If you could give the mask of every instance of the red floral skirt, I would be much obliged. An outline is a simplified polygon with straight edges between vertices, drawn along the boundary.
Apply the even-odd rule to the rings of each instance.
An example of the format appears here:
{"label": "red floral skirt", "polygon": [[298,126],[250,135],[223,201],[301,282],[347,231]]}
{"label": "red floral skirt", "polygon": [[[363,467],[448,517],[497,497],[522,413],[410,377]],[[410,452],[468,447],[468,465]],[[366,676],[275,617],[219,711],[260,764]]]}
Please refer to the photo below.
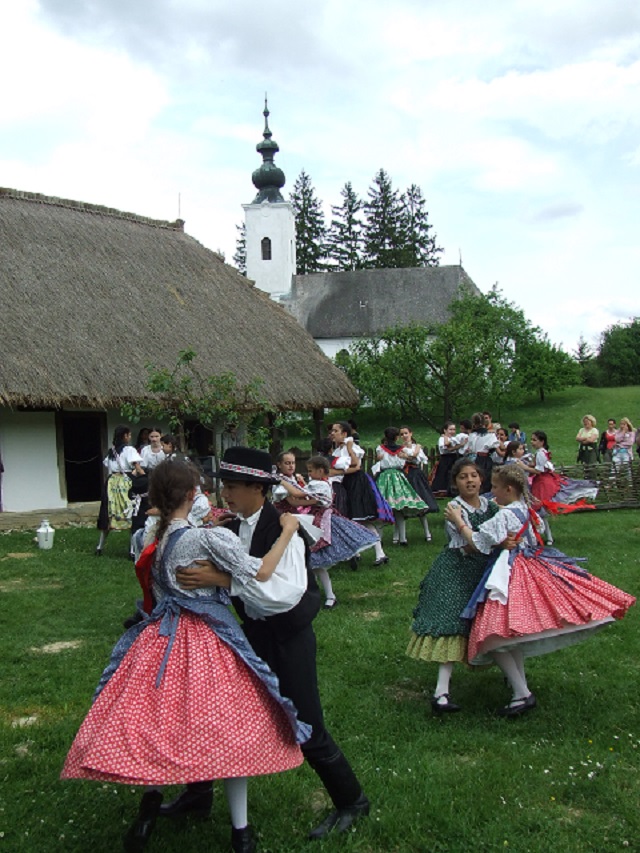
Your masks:
{"label": "red floral skirt", "polygon": [[564,567],[541,558],[529,557],[519,554],[515,558],[511,571],[506,604],[488,599],[479,605],[470,633],[468,658],[470,662],[485,662],[475,659],[490,651],[520,645],[525,655],[543,654],[579,641],[588,635],[588,629],[595,629],[607,622],[621,618],[635,601],[634,597],[612,585],[590,574],[577,574]]}
{"label": "red floral skirt", "polygon": [[181,613],[174,642],[159,688],[155,684],[170,638],[159,635],[159,623],[153,623],[140,634],[86,716],[68,754],[61,777],[103,780],[140,785],[178,784],[211,779],[271,774],[299,766],[303,758],[285,713],[253,672],[202,620],[190,613]]}

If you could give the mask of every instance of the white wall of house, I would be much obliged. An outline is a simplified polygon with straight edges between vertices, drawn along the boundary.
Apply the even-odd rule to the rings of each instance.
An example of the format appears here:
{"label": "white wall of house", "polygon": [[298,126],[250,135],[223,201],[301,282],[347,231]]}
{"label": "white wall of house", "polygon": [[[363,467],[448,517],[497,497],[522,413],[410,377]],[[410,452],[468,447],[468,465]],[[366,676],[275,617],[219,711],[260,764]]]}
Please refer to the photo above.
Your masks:
{"label": "white wall of house", "polygon": [[350,345],[360,339],[356,338],[338,338],[334,339],[324,338],[315,338],[314,340],[322,350],[328,357],[334,359],[338,352],[344,349],[348,350]]}
{"label": "white wall of house", "polygon": [[65,508],[67,502],[62,496],[56,439],[55,412],[18,412],[0,409],[0,449],[5,470],[2,478],[3,510],[16,512],[40,509]]}

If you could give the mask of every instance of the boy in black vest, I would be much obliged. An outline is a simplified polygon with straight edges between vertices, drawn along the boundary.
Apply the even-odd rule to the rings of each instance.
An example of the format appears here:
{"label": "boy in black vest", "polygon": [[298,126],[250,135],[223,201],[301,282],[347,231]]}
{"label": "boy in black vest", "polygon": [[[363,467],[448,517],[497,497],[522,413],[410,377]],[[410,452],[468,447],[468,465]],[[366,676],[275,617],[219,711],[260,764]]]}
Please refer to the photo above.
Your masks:
{"label": "boy in black vest", "polygon": [[[359,817],[369,813],[369,802],[348,761],[325,727],[317,682],[316,661],[316,638],[311,624],[320,607],[320,594],[313,574],[306,566],[304,545],[300,537],[294,537],[269,584],[250,582],[243,587],[236,588],[229,575],[219,571],[209,562],[177,572],[178,581],[186,588],[221,586],[229,588],[247,638],[258,655],[266,661],[279,678],[281,692],[295,703],[299,719],[312,725],[312,736],[302,747],[305,758],[320,778],[336,808],[308,835],[312,839],[322,839],[332,831],[346,832]],[[226,525],[237,534],[251,555],[264,556],[281,533],[278,511],[265,499],[269,486],[273,484],[270,455],[262,451],[241,447],[226,450],[217,475],[223,482],[222,494],[230,510],[236,517]],[[172,818],[193,811],[206,814],[211,808],[211,784],[206,782],[190,786],[176,800],[162,807],[161,813]]]}

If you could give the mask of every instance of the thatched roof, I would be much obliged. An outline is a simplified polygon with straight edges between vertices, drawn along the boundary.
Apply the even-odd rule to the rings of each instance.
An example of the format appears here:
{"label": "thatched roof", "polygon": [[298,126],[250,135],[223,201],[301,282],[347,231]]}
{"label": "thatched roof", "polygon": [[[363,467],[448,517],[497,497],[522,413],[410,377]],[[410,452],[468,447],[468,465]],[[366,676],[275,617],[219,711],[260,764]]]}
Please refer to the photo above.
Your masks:
{"label": "thatched roof", "polygon": [[415,323],[428,326],[445,322],[449,317],[449,304],[461,294],[461,286],[478,295],[480,291],[460,265],[422,268],[378,269],[331,273],[317,273],[301,276],[294,276],[291,296],[286,302],[287,308],[315,339],[374,337],[390,327]]}
{"label": "thatched roof", "polygon": [[98,206],[0,188],[0,401],[8,405],[113,407],[146,394],[146,362],[169,368],[175,364],[179,350],[191,348],[199,354],[195,364],[203,376],[233,371],[241,384],[262,377],[262,396],[280,410],[355,405],[358,396],[346,376],[329,361],[305,330],[282,308],[219,257],[183,232],[183,222],[161,222]]}

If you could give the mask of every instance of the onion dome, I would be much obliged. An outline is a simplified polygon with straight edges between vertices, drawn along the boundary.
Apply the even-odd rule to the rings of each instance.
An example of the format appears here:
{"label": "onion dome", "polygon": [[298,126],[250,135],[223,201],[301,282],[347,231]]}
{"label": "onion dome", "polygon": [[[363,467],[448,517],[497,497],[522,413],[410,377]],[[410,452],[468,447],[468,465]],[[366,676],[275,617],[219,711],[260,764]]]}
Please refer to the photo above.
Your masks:
{"label": "onion dome", "polygon": [[262,155],[263,161],[262,165],[252,173],[252,182],[259,191],[252,204],[260,204],[265,201],[270,202],[285,202],[280,192],[286,181],[284,173],[274,162],[274,156],[279,150],[279,146],[272,138],[272,134],[268,125],[269,112],[265,95],[265,107],[263,113],[265,120],[265,126],[263,134],[263,140],[256,146],[256,150]]}

